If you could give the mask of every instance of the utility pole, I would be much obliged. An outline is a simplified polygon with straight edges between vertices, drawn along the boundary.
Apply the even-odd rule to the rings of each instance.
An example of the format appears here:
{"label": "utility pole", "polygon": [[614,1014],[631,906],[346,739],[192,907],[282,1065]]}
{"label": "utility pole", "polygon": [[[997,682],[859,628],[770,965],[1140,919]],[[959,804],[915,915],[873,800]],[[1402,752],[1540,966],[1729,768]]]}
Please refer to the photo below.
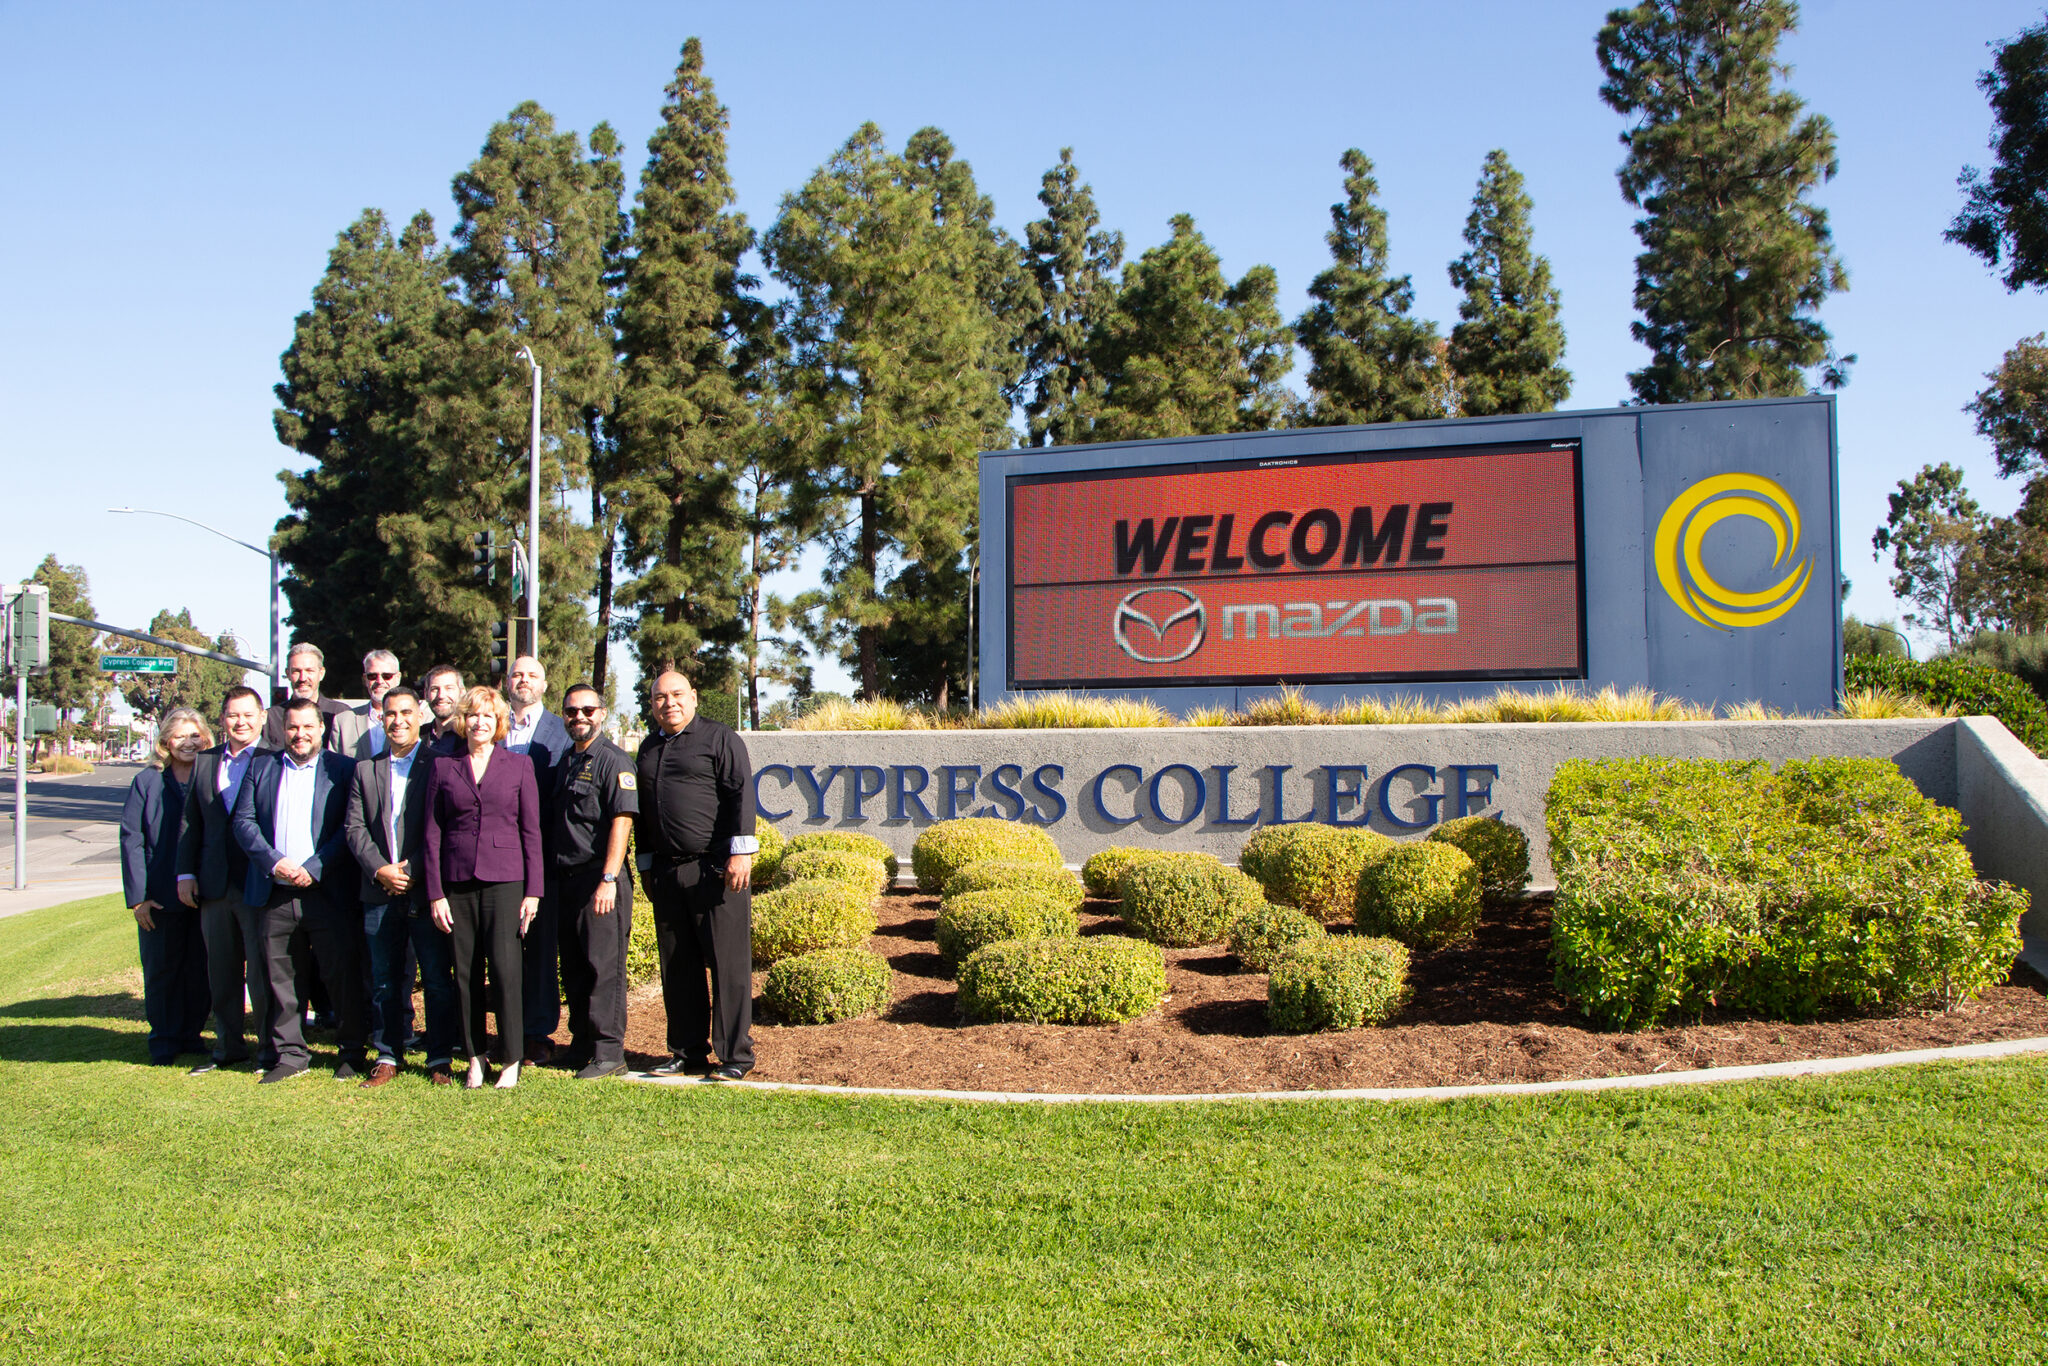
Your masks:
{"label": "utility pole", "polygon": [[542,368],[530,346],[520,346],[519,355],[532,367],[532,386],[530,428],[528,530],[526,543],[528,560],[524,612],[527,621],[526,640],[517,652],[533,654],[538,659],[540,651],[538,629],[541,549],[540,532],[541,488],[540,484]]}
{"label": "utility pole", "polygon": [[16,730],[12,888],[18,891],[27,887],[26,866],[26,780],[28,724],[28,680],[31,670],[40,672],[49,666],[48,611],[48,587],[33,583],[0,586],[0,599],[4,599],[4,661],[16,678],[15,718]]}

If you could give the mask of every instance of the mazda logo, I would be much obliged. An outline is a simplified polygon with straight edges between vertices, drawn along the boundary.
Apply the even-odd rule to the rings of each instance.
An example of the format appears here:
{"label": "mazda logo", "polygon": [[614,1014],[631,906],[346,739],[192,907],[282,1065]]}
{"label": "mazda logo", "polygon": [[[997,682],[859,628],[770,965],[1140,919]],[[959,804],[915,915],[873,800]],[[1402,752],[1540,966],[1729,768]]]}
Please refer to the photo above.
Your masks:
{"label": "mazda logo", "polygon": [[[1193,592],[1179,587],[1147,587],[1128,594],[1116,606],[1111,627],[1116,644],[1130,659],[1147,664],[1170,664],[1189,657],[1201,647],[1206,637],[1206,608]],[[1165,652],[1168,634],[1174,627],[1190,619],[1195,623],[1192,635],[1184,647],[1172,653]],[[1145,648],[1134,645],[1130,632],[1133,622],[1142,628],[1137,636]],[[1149,612],[1139,604],[1154,604]]]}

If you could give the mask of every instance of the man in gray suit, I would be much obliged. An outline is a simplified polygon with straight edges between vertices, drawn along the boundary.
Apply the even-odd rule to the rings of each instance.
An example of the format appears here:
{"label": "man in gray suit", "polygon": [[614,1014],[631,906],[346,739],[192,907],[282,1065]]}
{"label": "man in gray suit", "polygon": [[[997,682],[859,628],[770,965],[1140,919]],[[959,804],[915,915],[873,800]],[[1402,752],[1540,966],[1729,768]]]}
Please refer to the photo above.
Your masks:
{"label": "man in gray suit", "polygon": [[207,955],[208,978],[216,1041],[211,1061],[194,1070],[199,1073],[246,1063],[250,1055],[245,1039],[244,993],[246,988],[259,1066],[267,1068],[276,1060],[269,1054],[269,997],[260,929],[261,908],[243,900],[247,859],[232,837],[232,810],[251,759],[265,751],[258,742],[265,714],[260,693],[242,685],[226,693],[220,717],[224,743],[198,755],[188,788],[177,854],[178,897],[185,906],[198,908]]}
{"label": "man in gray suit", "polygon": [[398,658],[388,650],[376,649],[365,655],[362,662],[364,687],[369,701],[339,714],[333,719],[338,751],[360,762],[384,752],[386,740],[381,721],[382,700],[388,690],[398,683],[400,675]]}
{"label": "man in gray suit", "polygon": [[310,642],[300,641],[293,644],[288,652],[286,673],[290,695],[286,702],[272,705],[266,715],[262,739],[265,749],[275,752],[286,748],[285,709],[290,701],[311,700],[316,704],[322,718],[322,749],[347,756],[336,727],[338,718],[352,710],[346,703],[325,696],[322,691],[325,673],[324,653]]}
{"label": "man in gray suit", "polygon": [[412,1022],[406,948],[417,953],[426,998],[428,1071],[435,1084],[452,1084],[452,1049],[458,1021],[449,939],[426,914],[423,844],[428,774],[437,757],[421,741],[422,707],[411,688],[391,685],[381,696],[381,732],[386,741],[383,751],[355,768],[344,827],[348,847],[361,873],[361,898],[371,986],[369,1029],[376,1060],[362,1088],[380,1087],[398,1074]]}

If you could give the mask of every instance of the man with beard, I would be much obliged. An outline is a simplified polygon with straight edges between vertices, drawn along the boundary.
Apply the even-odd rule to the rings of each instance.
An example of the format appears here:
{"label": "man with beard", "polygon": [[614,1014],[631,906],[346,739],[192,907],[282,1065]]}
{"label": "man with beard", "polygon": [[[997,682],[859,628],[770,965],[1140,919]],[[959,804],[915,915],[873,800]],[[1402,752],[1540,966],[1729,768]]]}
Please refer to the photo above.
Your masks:
{"label": "man with beard", "polygon": [[453,754],[461,751],[465,744],[456,712],[466,688],[463,677],[452,665],[440,664],[429,670],[423,682],[424,699],[432,717],[431,723],[423,729],[421,739],[431,753],[438,755]]}
{"label": "man with beard", "polygon": [[563,714],[572,746],[551,771],[549,896],[559,913],[563,995],[567,999],[571,1039],[569,1051],[579,1079],[601,1079],[625,1072],[626,958],[633,895],[631,873],[624,865],[634,817],[638,813],[637,780],[633,759],[601,733],[606,715],[601,696],[590,684],[576,684],[565,693]]}

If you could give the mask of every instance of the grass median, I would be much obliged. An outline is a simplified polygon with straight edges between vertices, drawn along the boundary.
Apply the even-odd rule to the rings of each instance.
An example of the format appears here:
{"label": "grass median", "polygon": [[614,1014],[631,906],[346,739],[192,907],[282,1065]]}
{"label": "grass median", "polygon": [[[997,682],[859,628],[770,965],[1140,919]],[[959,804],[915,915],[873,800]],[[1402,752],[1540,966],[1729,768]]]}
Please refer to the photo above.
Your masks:
{"label": "grass median", "polygon": [[2041,1360],[2048,1337],[2048,1065],[2022,1061],[1673,1091],[1410,1104],[984,1106],[577,1082],[543,1071],[508,1093],[430,1089],[415,1072],[374,1093],[313,1075],[260,1090],[248,1074],[191,1077],[143,1064],[133,923],[110,897],[0,920],[0,1359],[27,1361],[597,1362],[1103,1362]]}

